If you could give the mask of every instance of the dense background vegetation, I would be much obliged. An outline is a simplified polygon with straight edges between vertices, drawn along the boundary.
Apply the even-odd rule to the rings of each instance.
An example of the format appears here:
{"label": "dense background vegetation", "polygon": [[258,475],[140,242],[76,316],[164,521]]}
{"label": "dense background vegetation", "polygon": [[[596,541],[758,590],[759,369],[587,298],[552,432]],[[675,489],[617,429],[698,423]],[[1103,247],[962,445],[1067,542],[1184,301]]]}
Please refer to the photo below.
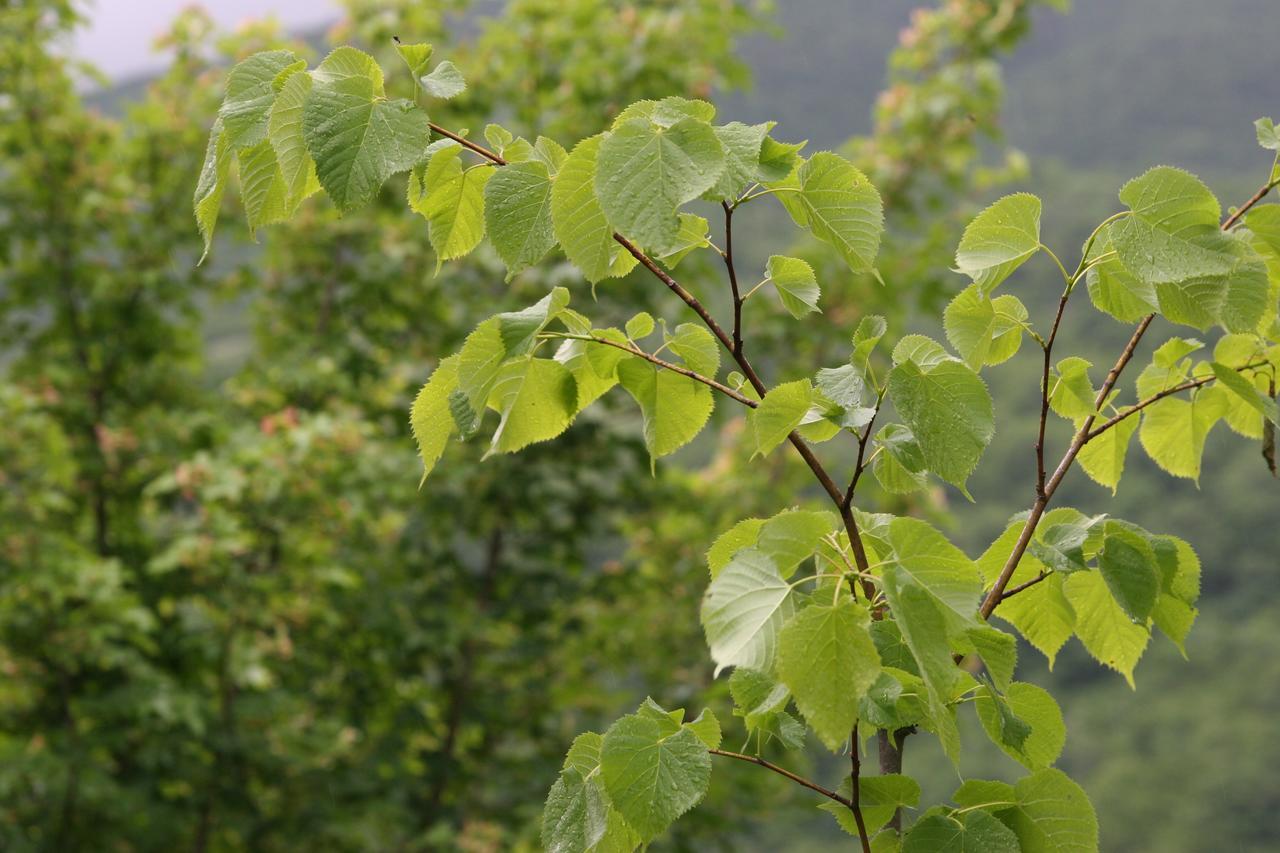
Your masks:
{"label": "dense background vegetation", "polygon": [[[214,266],[195,268],[199,239],[185,213],[226,61],[297,38],[265,26],[219,36],[194,12],[179,20],[167,42],[177,60],[162,79],[84,104],[55,46],[80,5],[30,0],[4,10],[0,73],[14,87],[0,107],[0,321],[7,373],[0,398],[0,666],[0,836],[6,848],[497,849],[534,842],[541,799],[572,733],[611,719],[649,693],[673,706],[716,696],[694,615],[704,581],[701,553],[717,529],[768,504],[771,487],[801,480],[788,462],[743,473],[697,444],[652,477],[633,427],[604,415],[578,425],[556,446],[474,467],[456,457],[421,494],[403,412],[422,375],[512,288],[512,303],[575,277],[554,265],[506,284],[493,257],[435,275],[424,223],[405,217],[391,187],[380,214],[342,220],[322,203],[257,246],[225,243]],[[583,135],[635,97],[727,91],[721,113],[745,120],[776,118],[816,148],[845,144],[890,199],[889,288],[838,276],[820,250],[807,246],[838,328],[873,310],[904,316],[960,287],[946,266],[966,210],[1013,181],[1051,200],[1046,242],[1077,242],[1112,206],[1119,179],[1170,160],[1246,192],[1258,181],[1247,123],[1276,110],[1267,0],[1235,0],[1211,15],[1193,3],[1078,1],[1070,16],[1026,3],[949,2],[916,20],[885,66],[914,3],[783,3],[778,13],[711,0],[643,4],[522,0],[481,10],[498,18],[440,17],[469,5],[351,2],[351,19],[332,36],[385,51],[397,32],[428,42],[461,27],[472,127],[495,115],[521,130]],[[1169,645],[1143,660],[1137,694],[1070,648],[1051,675],[1028,649],[1022,677],[1052,687],[1074,733],[1062,763],[1098,804],[1105,850],[1266,849],[1280,742],[1268,735],[1280,698],[1271,631],[1280,609],[1271,589],[1279,492],[1260,462],[1211,445],[1200,490],[1146,468],[1120,488],[1115,514],[1192,540],[1206,565],[1206,599],[1184,663]],[[770,779],[734,767],[670,842],[689,849],[795,846],[834,831],[829,818]],[[945,520],[975,554],[1001,529],[1008,481],[1026,467],[1035,421],[1026,404],[997,414],[1008,457],[987,456],[973,485],[982,513],[937,494],[914,510]],[[762,360],[813,367],[832,340],[781,344],[780,329]],[[1030,173],[994,139],[1001,93],[994,58],[1008,61],[1007,138],[1030,153]],[[1067,326],[1072,342],[1113,352],[1125,328]],[[949,789],[951,774],[937,755],[908,755],[914,774]],[[995,370],[993,382],[1034,389],[1030,362]],[[973,759],[973,772],[1011,773],[1015,765],[997,753]],[[1079,477],[1064,502],[1086,506],[1102,493]],[[726,831],[738,820],[767,821],[767,833]],[[630,281],[598,288],[604,314],[615,288],[645,289]],[[1043,301],[1057,295],[1046,269]]]}

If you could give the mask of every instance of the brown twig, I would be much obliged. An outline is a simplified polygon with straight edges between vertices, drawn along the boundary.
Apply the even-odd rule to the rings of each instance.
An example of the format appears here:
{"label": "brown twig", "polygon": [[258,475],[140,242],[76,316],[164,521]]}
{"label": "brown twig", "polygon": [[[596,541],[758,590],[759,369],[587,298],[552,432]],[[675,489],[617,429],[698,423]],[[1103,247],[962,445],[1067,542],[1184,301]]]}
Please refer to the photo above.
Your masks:
{"label": "brown twig", "polygon": [[[1042,488],[1038,488],[1037,496],[1019,537],[997,580],[983,600],[980,610],[983,619],[988,618],[1005,596],[1005,590],[1028,546],[1049,501],[1082,449],[1088,442],[1120,421],[1162,398],[1178,391],[1171,389],[1137,405],[1111,419],[1094,431],[1093,427],[1098,415],[1090,415],[1076,432],[1071,444],[1052,475]],[[1095,410],[1100,410],[1155,317],[1154,313],[1146,316],[1140,321],[1124,350],[1109,372],[1095,401]],[[1220,225],[1223,232],[1230,229],[1278,183],[1269,181]],[[1207,378],[1176,390],[1185,390],[1207,383]],[[1059,316],[1054,325],[1055,334],[1061,315],[1062,303],[1059,304]],[[1037,476],[1043,478],[1042,462]],[[1046,351],[1046,370],[1049,356]]]}
{"label": "brown twig", "polygon": [[1046,474],[1044,456],[1046,428],[1050,406],[1050,395],[1049,386],[1053,348],[1073,285],[1069,282],[1060,298],[1050,333],[1043,346],[1042,397],[1037,439],[1035,446],[1037,465],[1036,497],[1041,498],[1045,496]]}
{"label": "brown twig", "polygon": [[742,331],[742,313],[743,299],[740,293],[733,256],[733,242],[732,219],[734,209],[726,202],[722,202],[725,218],[725,248],[722,252],[727,271],[732,294],[733,312],[732,350],[735,356],[740,356],[743,350]]}
{"label": "brown twig", "polygon": [[869,834],[867,830],[861,808],[860,797],[860,776],[861,766],[859,750],[858,725],[855,721],[850,737],[850,746],[851,768],[850,776],[851,786],[851,793],[849,806],[853,814],[858,831],[863,853],[871,853]]}
{"label": "brown twig", "polygon": [[679,374],[708,386],[730,398],[751,408],[758,408],[758,402],[711,378],[679,365],[664,360],[628,343],[624,343],[589,335],[555,334],[548,336],[555,339],[576,340],[610,346],[646,360],[661,368]]}
{"label": "brown twig", "polygon": [[[1006,588],[1027,548],[1048,503],[1088,439],[1088,434],[1096,418],[1095,414],[1087,418],[1076,433],[1074,439],[1046,484],[1042,494],[1038,494],[1020,536],[994,585],[984,599],[979,612],[985,620],[999,603]],[[1154,319],[1154,313],[1142,318],[1118,359],[1109,372],[1095,400],[1095,410],[1100,409],[1118,380],[1121,373],[1131,360],[1139,343]]]}
{"label": "brown twig", "polygon": [[832,790],[824,787],[760,757],[719,749],[709,749],[710,754],[739,760],[766,768],[802,786],[821,794],[830,799],[847,807],[851,807],[851,801]]}

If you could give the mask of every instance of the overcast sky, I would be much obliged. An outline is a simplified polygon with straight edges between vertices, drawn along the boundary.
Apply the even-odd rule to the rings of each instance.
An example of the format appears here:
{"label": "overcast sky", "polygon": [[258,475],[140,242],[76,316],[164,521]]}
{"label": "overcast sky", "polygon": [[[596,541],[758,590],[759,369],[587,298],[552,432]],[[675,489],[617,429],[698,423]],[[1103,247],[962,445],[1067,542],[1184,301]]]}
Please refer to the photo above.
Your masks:
{"label": "overcast sky", "polygon": [[[89,24],[77,32],[72,49],[80,57],[90,61],[112,77],[125,77],[163,67],[166,60],[153,52],[152,43],[181,9],[193,4],[193,0],[91,0],[88,9]],[[338,18],[339,10],[337,0],[203,0],[198,3],[210,12],[220,28],[232,28],[242,21],[261,18],[274,14],[287,28],[325,23]]]}

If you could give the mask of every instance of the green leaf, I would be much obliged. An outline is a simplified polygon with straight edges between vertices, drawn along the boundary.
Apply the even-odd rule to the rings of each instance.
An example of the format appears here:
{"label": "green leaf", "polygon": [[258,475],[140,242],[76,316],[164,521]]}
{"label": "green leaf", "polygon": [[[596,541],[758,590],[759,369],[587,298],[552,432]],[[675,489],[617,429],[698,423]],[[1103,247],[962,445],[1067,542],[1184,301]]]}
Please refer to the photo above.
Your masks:
{"label": "green leaf", "polygon": [[714,404],[710,389],[705,385],[636,357],[628,357],[618,364],[618,377],[621,385],[640,405],[644,421],[643,432],[646,447],[654,459],[670,454],[692,440],[705,425],[711,414]]}
{"label": "green leaf", "polygon": [[278,92],[273,84],[277,76],[299,61],[294,53],[286,50],[258,52],[234,66],[228,74],[224,99],[219,111],[219,116],[231,150],[235,151],[256,145],[267,137],[269,115]]}
{"label": "green leaf", "polygon": [[246,222],[252,235],[261,226],[282,221],[288,218],[291,213],[288,196],[289,191],[270,142],[265,139],[253,146],[241,149],[238,156],[242,200],[245,208]]}
{"label": "green leaf", "polygon": [[1028,549],[1047,568],[1060,573],[1087,570],[1085,546],[1091,539],[1095,540],[1092,550],[1097,550],[1096,540],[1100,538],[1093,529],[1106,517],[1101,515],[1090,518],[1082,516],[1061,523],[1049,523],[1042,520]]}
{"label": "green leaf", "polygon": [[809,227],[815,237],[833,246],[855,274],[873,271],[883,229],[883,207],[880,195],[864,174],[843,158],[830,152],[819,152],[803,164],[798,173],[799,191],[796,202],[803,214],[796,224]]}
{"label": "green leaf", "polygon": [[[1062,588],[1063,576],[1053,574],[1017,595],[1001,602],[995,614],[1016,628],[1030,644],[1045,654],[1051,669],[1057,653],[1074,632],[1076,615]],[[980,558],[978,564],[981,571],[991,581],[995,580],[1010,555],[1022,529],[1021,522],[1009,526]],[[1010,580],[1009,588],[1028,582],[1047,568],[1030,554],[1024,554]]]}
{"label": "green leaf", "polygon": [[1264,117],[1256,120],[1254,124],[1258,143],[1264,149],[1275,151],[1280,151],[1280,133],[1277,129],[1273,119]]}
{"label": "green leaf", "polygon": [[420,77],[420,81],[426,93],[431,96],[443,99],[450,99],[464,92],[467,88],[465,80],[461,73],[451,61],[445,60],[439,63],[430,73]]}
{"label": "green leaf", "polygon": [[303,130],[307,148],[315,162],[319,182],[341,211],[348,212],[368,203],[391,175],[411,169],[419,160],[430,136],[427,115],[405,99],[388,100],[383,97],[381,72],[371,57],[349,47],[336,49],[315,69],[313,87],[304,107]]}
{"label": "green leaf", "polygon": [[716,183],[705,195],[708,199],[718,201],[722,200],[731,201],[737,199],[748,186],[756,181],[761,167],[761,151],[765,138],[775,123],[771,122],[753,125],[746,125],[737,121],[713,129],[725,153],[726,167]]}
{"label": "green leaf", "polygon": [[[1139,278],[1129,271],[1117,257],[1113,256],[1089,267],[1086,277],[1087,286],[1091,301],[1097,309],[1112,316],[1123,323],[1132,323],[1159,310],[1159,302],[1154,285]],[[1108,225],[1101,229],[1094,245],[1094,256],[1099,257],[1113,250],[1110,236],[1113,225]]]}
{"label": "green leaf", "polygon": [[763,519],[749,518],[740,521],[717,538],[707,553],[708,568],[712,579],[716,577],[738,551],[756,545],[759,533],[765,523]]}
{"label": "green leaf", "polygon": [[722,740],[722,731],[718,720],[713,712],[708,708],[702,711],[697,718],[685,724],[686,728],[694,733],[704,744],[709,749],[716,749],[720,747]]}
{"label": "green leaf", "polygon": [[1040,221],[1042,206],[1040,199],[1026,192],[1003,197],[981,212],[966,228],[956,253],[956,270],[969,276],[982,294],[988,294],[1040,249]]}
{"label": "green leaf", "polygon": [[1020,853],[1018,839],[1014,832],[990,814],[981,810],[954,816],[947,816],[938,814],[926,816],[915,823],[905,837],[901,849],[903,853]]}
{"label": "green leaf", "polygon": [[449,409],[449,397],[457,386],[457,355],[445,359],[440,362],[414,400],[411,411],[411,427],[424,465],[423,480],[427,477],[440,458],[450,437],[454,431],[454,422]]}
{"label": "green leaf", "polygon": [[552,183],[546,166],[539,160],[509,165],[496,171],[484,188],[485,208],[485,226],[495,249],[508,268],[508,278],[540,261],[555,245],[551,208]]}
{"label": "green leaf", "polygon": [[[614,347],[577,339],[568,339],[561,342],[554,355],[555,360],[564,365],[573,375],[577,388],[577,407],[580,412],[617,384],[617,365],[627,354]],[[580,322],[570,319],[572,312],[566,311],[562,317],[572,333],[625,342],[625,336],[615,329],[592,330],[589,322],[583,317]]]}
{"label": "green leaf", "polygon": [[1161,536],[1152,539],[1162,570],[1162,589],[1152,616],[1153,621],[1178,647],[1185,657],[1184,643],[1197,614],[1195,606],[1200,594],[1200,561],[1190,545],[1177,537]]}
{"label": "green leaf", "polygon": [[311,75],[306,73],[294,73],[287,77],[271,109],[268,122],[268,137],[277,158],[286,189],[286,207],[290,213],[296,210],[301,201],[320,189],[314,162],[307,150],[303,130],[303,117],[305,105],[311,91],[313,82]]}
{"label": "green leaf", "polygon": [[562,246],[568,259],[577,266],[588,281],[594,283],[612,275],[611,266],[619,248],[613,237],[613,231],[595,195],[596,158],[603,138],[598,135],[578,142],[560,169],[552,188],[551,207],[555,237]]}
{"label": "green leaf", "polygon": [[944,312],[944,327],[948,340],[970,367],[976,370],[986,365],[997,365],[1012,358],[1020,348],[1024,324],[1029,316],[1026,307],[1015,297],[1009,294],[989,299],[975,283],[969,286],[950,302]]}
{"label": "green leaf", "polygon": [[1014,786],[1002,781],[970,779],[963,782],[950,798],[960,807],[966,809],[982,809],[993,811],[1016,805]]}
{"label": "green leaf", "polygon": [[685,119],[692,119],[706,124],[714,119],[716,111],[714,106],[706,101],[675,96],[670,96],[659,100],[642,100],[634,102],[615,117],[613,125],[614,131],[629,122],[639,119],[647,120],[665,129],[673,126]]}
{"label": "green leaf", "polygon": [[201,264],[209,253],[225,187],[231,159],[231,149],[220,118],[215,120],[210,135],[204,160],[193,199],[193,207],[199,230],[205,245],[200,260]]}
{"label": "green leaf", "polygon": [[1196,275],[1174,282],[1159,282],[1156,286],[1161,313],[1173,322],[1189,325],[1204,330],[1217,323],[1230,332],[1250,332],[1255,330],[1269,310],[1274,310],[1274,302],[1270,294],[1266,266],[1240,235],[1216,235],[1223,241],[1215,248],[1223,254],[1226,271]]}
{"label": "green leaf", "polygon": [[[1169,167],[1157,167],[1125,184],[1119,198],[1132,209],[1132,215],[1111,225],[1110,239],[1121,263],[1138,278],[1158,285],[1192,281],[1192,290],[1176,300],[1181,288],[1159,292],[1162,312],[1180,314],[1194,308],[1202,290],[1217,291],[1222,289],[1222,278],[1234,272],[1239,259],[1231,238],[1219,231],[1220,205],[1209,189],[1192,174]],[[1176,298],[1173,305],[1168,304],[1170,298]]]}
{"label": "green leaf", "polygon": [[567,753],[561,769],[577,769],[584,777],[590,775],[598,768],[602,741],[602,736],[594,732],[584,732],[576,737]]}
{"label": "green leaf", "polygon": [[887,331],[887,322],[884,317],[877,315],[868,315],[861,319],[852,339],[853,351],[850,362],[853,366],[861,371],[866,369],[871,353]]}
{"label": "green leaf", "polygon": [[704,376],[714,378],[719,369],[720,349],[718,342],[703,325],[692,323],[685,323],[676,327],[674,335],[666,336],[665,344],[674,353],[681,358],[689,368]]}
{"label": "green leaf", "polygon": [[1248,406],[1264,416],[1273,423],[1280,423],[1280,411],[1275,400],[1261,391],[1251,382],[1234,369],[1214,361],[1210,365],[1219,383],[1245,402]]}
{"label": "green leaf", "polygon": [[762,182],[776,182],[784,180],[795,171],[800,160],[799,152],[808,142],[792,143],[783,143],[766,136],[762,142],[759,154],[759,166],[753,179]]}
{"label": "green leaf", "polygon": [[651,314],[641,310],[627,321],[624,328],[627,337],[633,341],[642,339],[652,334],[655,328],[655,322]]}
{"label": "green leaf", "polygon": [[785,710],[790,698],[790,693],[785,685],[776,681],[768,674],[755,669],[736,667],[728,680],[730,693],[736,706],[735,714],[742,717],[749,732],[768,725],[770,719]]}
{"label": "green leaf", "polygon": [[556,360],[529,357],[513,360],[504,365],[495,378],[489,402],[501,414],[501,420],[494,434],[491,447],[494,452],[512,453],[531,444],[555,438],[567,428],[578,410],[576,383],[570,370]]}
{"label": "green leaf", "polygon": [[1153,609],[1160,588],[1155,555],[1148,541],[1141,535],[1114,522],[1106,522],[1103,545],[1098,554],[1099,571],[1115,599],[1135,622],[1144,622]]}
{"label": "green leaf", "polygon": [[777,660],[778,673],[793,695],[796,705],[809,725],[829,749],[836,752],[847,739],[857,718],[857,701],[878,678],[881,666],[879,656],[868,632],[869,617],[865,609],[847,599],[833,605],[815,604],[802,610],[783,627],[778,639]]}
{"label": "green leaf", "polygon": [[595,185],[601,208],[614,228],[648,248],[660,252],[670,249],[677,239],[681,228],[676,209],[711,188],[724,170],[725,156],[715,133],[704,121],[685,118],[664,129],[647,120],[628,120],[617,126],[600,145]]}
{"label": "green leaf", "polygon": [[430,57],[433,51],[432,45],[423,43],[408,44],[396,41],[396,50],[415,79],[425,73]]}
{"label": "green leaf", "polygon": [[1145,626],[1134,623],[1115,599],[1100,573],[1078,572],[1066,577],[1064,584],[1064,592],[1076,615],[1075,631],[1086,649],[1099,662],[1121,673],[1132,687],[1134,667],[1145,649],[1149,639],[1149,632]]}
{"label": "green leaf", "polygon": [[1021,778],[1014,786],[1015,807],[998,813],[998,817],[1016,833],[1021,853],[1098,853],[1098,827],[1095,813],[1084,791],[1060,770],[1048,768]]}
{"label": "green leaf", "polygon": [[895,366],[889,375],[889,389],[896,408],[918,442],[930,471],[965,492],[965,483],[994,434],[994,414],[991,398],[983,382],[973,370],[947,355],[933,342],[919,336],[909,336],[900,342],[894,353]]}
{"label": "green leaf", "polygon": [[999,690],[1006,690],[1012,681],[1016,669],[1017,659],[1017,643],[1013,636],[991,625],[981,624],[966,629],[963,634],[953,638],[953,643],[966,654],[975,653],[980,656],[990,679]]}
{"label": "green leaf", "polygon": [[911,431],[901,424],[889,424],[879,430],[873,439],[883,451],[876,456],[872,466],[873,473],[882,488],[891,493],[904,494],[921,490],[927,486],[928,481],[924,456]]}
{"label": "green leaf", "polygon": [[1061,711],[1053,697],[1039,686],[1015,681],[1005,692],[1004,698],[1013,714],[1030,727],[1030,732],[1018,747],[1010,746],[1001,735],[1001,722],[996,703],[989,692],[984,690],[978,692],[975,705],[981,724],[993,742],[1014,759],[1031,770],[1038,770],[1052,765],[1059,757],[1065,744],[1066,730]]}
{"label": "green leaf", "polygon": [[1208,433],[1226,411],[1221,398],[1201,394],[1189,401],[1170,396],[1155,403],[1143,410],[1139,436],[1141,444],[1153,461],[1170,474],[1198,480],[1202,455]]}
{"label": "green leaf", "polygon": [[603,838],[607,830],[610,807],[607,798],[596,781],[586,779],[575,767],[562,772],[550,790],[543,811],[541,837],[544,850],[550,853],[578,853],[589,850]]}
{"label": "green leaf", "polygon": [[782,578],[773,560],[757,548],[739,551],[710,584],[701,607],[701,619],[717,674],[727,666],[737,666],[772,671],[780,630],[795,612],[796,604],[790,585]]}
{"label": "green leaf", "polygon": [[908,517],[895,517],[888,524],[888,539],[893,549],[892,564],[899,579],[909,580],[928,593],[956,625],[967,625],[974,619],[981,595],[981,581],[976,565],[958,548],[949,542],[946,537],[925,521]]}
{"label": "green leaf", "polygon": [[946,618],[935,603],[935,598],[903,575],[897,566],[886,567],[883,576],[883,589],[904,640],[916,662],[928,693],[929,720],[945,752],[954,764],[958,763],[960,742],[954,716],[946,706],[960,675],[952,660],[948,643]]}
{"label": "green leaf", "polygon": [[1053,410],[1062,417],[1070,419],[1086,418],[1097,414],[1095,403],[1097,396],[1088,373],[1091,363],[1082,358],[1073,356],[1057,362],[1056,369],[1057,376],[1050,386],[1050,404]]}
{"label": "green leaf", "polygon": [[658,257],[674,270],[680,261],[696,249],[710,247],[710,242],[708,238],[709,224],[704,217],[682,212],[678,214],[680,228],[672,246]]}
{"label": "green leaf", "polygon": [[557,142],[544,136],[538,135],[534,145],[534,158],[546,166],[550,175],[557,176],[568,157],[568,152]]}
{"label": "green leaf", "polygon": [[766,268],[766,275],[772,282],[785,309],[796,319],[800,319],[809,313],[821,311],[817,306],[820,290],[812,267],[805,260],[777,255],[769,257]]}
{"label": "green leaf", "polygon": [[[900,774],[884,774],[875,776],[861,776],[859,780],[859,804],[867,831],[874,832],[889,822],[900,808],[915,808],[919,803],[921,792],[919,784],[913,778]],[[820,803],[819,808],[832,814],[844,831],[854,837],[858,836],[858,828],[851,810],[842,804],[832,801]],[[839,793],[847,797],[851,791],[851,786],[846,779],[839,788]]]}
{"label": "green leaf", "polygon": [[684,726],[671,735],[652,717],[635,714],[618,719],[604,735],[601,754],[601,778],[613,805],[644,842],[650,841],[701,800],[710,783],[711,761],[706,746],[694,731]]}
{"label": "green leaf", "polygon": [[803,421],[813,401],[813,389],[809,381],[805,379],[778,385],[765,396],[758,407],[748,413],[748,419],[755,445],[754,455],[765,456],[783,442]]}
{"label": "green leaf", "polygon": [[[1088,476],[1096,482],[1111,489],[1114,494],[1124,470],[1125,460],[1132,436],[1138,430],[1139,420],[1136,416],[1121,421],[1100,435],[1090,440],[1079,453],[1077,460]],[[1077,429],[1082,424],[1077,423]]]}
{"label": "green leaf", "polygon": [[481,323],[467,338],[458,354],[458,390],[463,398],[463,404],[470,409],[470,419],[477,420],[490,400],[492,388],[505,364],[513,357],[527,354],[546,325],[563,311],[569,299],[568,292],[563,288],[555,288],[552,292],[534,305],[520,311],[496,315]]}
{"label": "green leaf", "polygon": [[428,219],[430,240],[437,257],[437,271],[444,260],[463,257],[472,251],[483,238],[485,229],[484,202],[486,184],[496,170],[491,166],[479,166],[464,169],[461,159],[462,146],[451,144],[436,151],[424,168],[415,168],[410,176],[408,194],[410,207]]}
{"label": "green leaf", "polygon": [[822,511],[786,510],[764,521],[753,544],[758,545],[759,549],[773,559],[783,577],[789,577],[800,563],[814,555],[825,539],[836,530],[838,521],[833,513]]}

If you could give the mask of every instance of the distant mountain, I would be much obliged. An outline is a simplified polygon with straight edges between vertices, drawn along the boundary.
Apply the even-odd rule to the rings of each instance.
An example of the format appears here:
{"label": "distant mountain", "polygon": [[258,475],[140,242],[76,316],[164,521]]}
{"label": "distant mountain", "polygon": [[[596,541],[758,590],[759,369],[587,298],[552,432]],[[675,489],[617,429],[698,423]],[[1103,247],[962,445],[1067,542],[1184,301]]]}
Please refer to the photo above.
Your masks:
{"label": "distant mountain", "polygon": [[[1175,163],[1220,179],[1258,170],[1258,155],[1249,126],[1257,116],[1280,114],[1280,3],[1274,0],[1077,0],[1066,16],[1044,8],[1037,14],[1033,34],[1006,64],[1007,102],[1004,120],[1009,141],[1037,159],[1054,158],[1074,167],[1132,174],[1160,161]],[[753,120],[779,119],[784,127],[803,128],[815,147],[830,147],[869,127],[872,102],[884,79],[884,60],[918,0],[809,0],[778,3],[783,39],[753,38],[744,51],[756,74],[755,91],[727,99],[725,112]]]}

